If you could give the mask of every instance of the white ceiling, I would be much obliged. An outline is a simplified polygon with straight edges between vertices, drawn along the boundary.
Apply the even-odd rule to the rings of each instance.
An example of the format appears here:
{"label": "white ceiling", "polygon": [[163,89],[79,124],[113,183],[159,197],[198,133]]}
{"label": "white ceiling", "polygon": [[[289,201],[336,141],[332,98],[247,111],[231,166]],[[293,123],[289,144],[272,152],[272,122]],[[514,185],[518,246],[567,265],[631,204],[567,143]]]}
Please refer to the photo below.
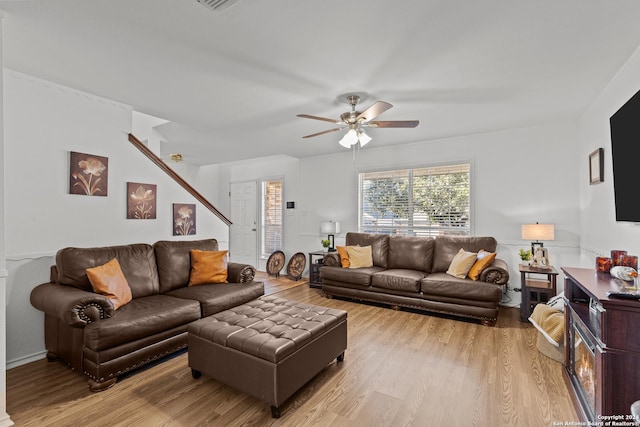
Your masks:
{"label": "white ceiling", "polygon": [[404,0],[398,1],[366,0],[241,0],[221,13],[211,11],[194,0],[47,0],[43,1],[0,1],[0,9],[4,10],[5,67],[131,105],[135,110],[171,121],[157,128],[168,142],[162,146],[163,155],[180,151],[188,164],[203,165],[279,154],[306,157],[345,151],[337,142],[342,133],[333,133],[305,140],[300,137],[334,127],[329,123],[295,117],[299,113],[335,118],[350,107],[337,101],[337,95],[360,91],[370,95],[359,110],[380,99],[394,104],[379,120],[421,120],[416,129],[371,129],[372,142],[365,148],[424,141],[579,117],[640,44],[640,2],[636,0]]}

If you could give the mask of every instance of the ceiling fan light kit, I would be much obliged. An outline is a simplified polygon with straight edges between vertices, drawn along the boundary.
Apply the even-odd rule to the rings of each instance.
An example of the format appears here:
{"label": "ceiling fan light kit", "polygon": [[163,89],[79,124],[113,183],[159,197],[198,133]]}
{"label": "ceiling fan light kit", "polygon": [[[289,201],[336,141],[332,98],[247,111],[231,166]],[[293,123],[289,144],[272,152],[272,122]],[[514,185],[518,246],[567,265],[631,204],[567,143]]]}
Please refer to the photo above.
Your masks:
{"label": "ceiling fan light kit", "polygon": [[365,128],[369,127],[380,128],[414,128],[419,125],[419,120],[399,121],[371,121],[376,117],[394,106],[392,104],[379,100],[362,112],[356,111],[356,106],[361,98],[358,94],[346,95],[347,102],[351,105],[351,111],[346,112],[341,114],[339,120],[305,114],[298,114],[297,117],[325,121],[339,125],[339,127],[304,136],[302,138],[309,138],[341,130],[348,129],[345,135],[340,139],[339,144],[346,148],[354,147],[359,144],[361,148],[373,139],[365,133]]}

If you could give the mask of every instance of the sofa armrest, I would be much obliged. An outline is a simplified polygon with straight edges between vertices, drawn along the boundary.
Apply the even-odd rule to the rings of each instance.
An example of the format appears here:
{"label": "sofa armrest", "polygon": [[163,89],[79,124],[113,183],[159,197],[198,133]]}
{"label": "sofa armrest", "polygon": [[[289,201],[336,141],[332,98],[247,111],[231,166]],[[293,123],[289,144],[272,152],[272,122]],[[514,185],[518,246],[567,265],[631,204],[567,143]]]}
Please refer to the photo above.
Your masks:
{"label": "sofa armrest", "polygon": [[324,253],[323,262],[324,266],[338,267],[342,267],[341,262],[338,252],[329,252],[325,254]]}
{"label": "sofa armrest", "polygon": [[506,284],[509,280],[509,276],[508,267],[505,261],[499,259],[495,259],[493,263],[484,269],[480,274],[478,280],[480,281],[502,285]]}
{"label": "sofa armrest", "polygon": [[30,300],[33,307],[59,319],[71,326],[81,328],[92,322],[112,316],[115,310],[109,299],[104,296],[91,292],[86,291],[70,286],[50,282],[39,285],[33,289],[30,296]]}
{"label": "sofa armrest", "polygon": [[256,271],[255,267],[251,265],[238,263],[229,262],[227,266],[228,270],[228,279],[227,279],[229,283],[248,283],[253,281],[255,277]]}

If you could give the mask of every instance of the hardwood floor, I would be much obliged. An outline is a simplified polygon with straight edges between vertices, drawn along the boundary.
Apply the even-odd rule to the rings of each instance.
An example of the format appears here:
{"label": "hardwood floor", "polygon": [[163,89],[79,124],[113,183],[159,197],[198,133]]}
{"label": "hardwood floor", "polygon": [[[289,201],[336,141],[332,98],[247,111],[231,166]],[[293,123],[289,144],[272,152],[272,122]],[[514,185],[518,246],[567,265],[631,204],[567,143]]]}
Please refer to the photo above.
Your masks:
{"label": "hardwood floor", "polygon": [[295,282],[283,277],[277,279],[269,278],[263,273],[258,280],[268,279],[267,293],[275,293],[285,298],[348,310],[348,349],[343,363],[332,363],[283,405],[281,419],[272,419],[268,405],[209,378],[193,379],[184,353],[122,379],[111,389],[98,393],[89,392],[85,377],[72,371],[61,363],[43,360],[9,370],[7,374],[7,411],[17,426],[322,426],[552,426],[554,422],[579,421],[564,381],[560,364],[538,353],[535,347],[536,331],[529,324],[520,322],[518,309],[502,308],[495,327],[335,299],[323,299],[318,289],[311,289],[301,281]]}

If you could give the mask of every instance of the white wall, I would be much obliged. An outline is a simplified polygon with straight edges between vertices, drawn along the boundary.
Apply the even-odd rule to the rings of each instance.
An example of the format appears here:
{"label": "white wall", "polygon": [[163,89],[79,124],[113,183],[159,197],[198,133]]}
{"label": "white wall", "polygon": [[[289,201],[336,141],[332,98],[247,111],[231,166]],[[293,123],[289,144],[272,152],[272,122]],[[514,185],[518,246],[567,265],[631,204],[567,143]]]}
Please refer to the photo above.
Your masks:
{"label": "white wall", "polygon": [[[49,281],[49,266],[54,264],[55,251],[67,246],[100,246],[141,242],[152,243],[158,240],[217,238],[222,248],[228,247],[228,227],[159,169],[128,141],[127,135],[131,130],[131,107],[12,71],[5,71],[5,101],[6,105],[5,142],[5,202],[7,278],[7,356],[9,368],[44,356],[43,313],[31,308],[28,295],[37,284]],[[108,197],[94,197],[68,194],[69,150],[109,157]],[[126,185],[128,181],[157,184],[157,220],[126,220]],[[197,235],[181,238],[172,236],[172,203],[196,203]]]}
{"label": "white wall", "polygon": [[[472,194],[473,235],[493,235],[498,241],[498,256],[509,263],[512,287],[519,287],[517,248],[530,246],[530,242],[521,242],[520,224],[535,222],[550,222],[556,225],[556,241],[544,243],[549,249],[552,264],[560,266],[574,263],[577,256],[579,243],[578,174],[577,143],[577,122],[559,122],[528,128],[514,129],[389,148],[375,148],[375,140],[358,153],[354,165],[352,153],[300,160],[301,184],[304,188],[313,188],[314,192],[305,192],[300,203],[300,211],[307,214],[300,223],[301,245],[305,249],[318,249],[320,236],[317,230],[320,222],[329,219],[340,221],[343,233],[335,240],[342,243],[345,232],[357,229],[358,202],[357,177],[359,172],[374,170],[459,162],[472,162]],[[519,294],[511,297],[519,301]]]}
{"label": "white wall", "polygon": [[[609,118],[640,89],[640,48],[632,56],[583,115],[580,121],[580,144],[579,148],[580,170],[580,200],[582,247],[583,251],[582,266],[593,268],[595,264],[595,256],[600,255],[609,256],[612,249],[626,250],[631,254],[640,256],[640,224],[615,222],[615,210]],[[588,154],[600,147],[604,148],[604,183],[589,186]],[[630,194],[629,197],[639,198],[638,194]]]}
{"label": "white wall", "polygon": [[[358,173],[364,171],[430,165],[462,161],[472,163],[473,215],[474,235],[492,235],[499,241],[498,254],[511,266],[511,287],[519,287],[517,249],[529,247],[530,242],[521,242],[520,227],[522,223],[541,222],[555,223],[556,229],[556,241],[544,243],[549,248],[552,264],[559,266],[575,264],[579,254],[578,159],[576,153],[578,146],[578,121],[565,121],[538,126],[393,147],[375,148],[375,140],[359,152],[354,163],[352,152],[346,150],[334,155],[300,159],[265,159],[221,165],[220,183],[253,179],[263,175],[285,170],[286,200],[296,200],[296,209],[288,214],[285,232],[287,236],[285,252],[289,255],[298,251],[307,252],[321,249],[320,240],[323,236],[319,231],[320,223],[329,219],[340,222],[342,231],[336,238],[336,243],[343,243],[345,232],[357,230],[358,201],[357,184]],[[514,294],[514,302],[519,301],[519,294]],[[295,189],[294,196],[290,192],[292,184]]]}

